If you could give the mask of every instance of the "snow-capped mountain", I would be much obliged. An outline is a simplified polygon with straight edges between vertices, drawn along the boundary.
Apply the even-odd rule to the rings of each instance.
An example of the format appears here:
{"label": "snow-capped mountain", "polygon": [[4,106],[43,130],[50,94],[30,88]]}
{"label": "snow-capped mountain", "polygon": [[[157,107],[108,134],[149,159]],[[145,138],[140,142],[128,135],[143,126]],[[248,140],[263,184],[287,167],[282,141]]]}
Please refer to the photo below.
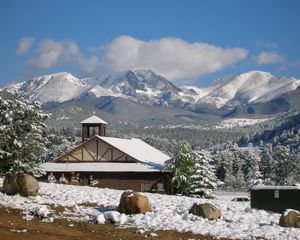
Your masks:
{"label": "snow-capped mountain", "polygon": [[202,104],[209,104],[218,108],[225,106],[236,106],[241,104],[260,103],[269,101],[287,92],[295,90],[296,88],[300,86],[300,80],[292,77],[276,77],[269,73],[260,71],[251,71],[230,77],[226,77],[219,79],[212,83],[209,87],[200,89],[195,88],[185,87],[186,90],[194,90],[198,95],[199,99],[197,103]]}
{"label": "snow-capped mountain", "polygon": [[42,103],[57,102],[61,103],[66,101],[70,101],[83,93],[88,90],[89,86],[84,82],[69,73],[64,72],[62,73],[58,73],[46,75],[34,78],[30,80],[8,86],[6,89],[12,91],[17,90],[23,93],[31,100],[38,101]]}
{"label": "snow-capped mountain", "polygon": [[124,97],[129,98],[137,102],[142,103],[160,105],[164,103],[168,106],[168,101],[176,99],[181,99],[179,93],[181,90],[175,86],[169,81],[163,77],[154,73],[153,71],[149,70],[138,70],[134,71],[127,71],[109,75],[107,76],[100,76],[92,78],[85,79],[86,84],[92,86],[96,86],[89,90],[90,93],[94,93],[95,97],[111,95],[112,96]]}
{"label": "snow-capped mountain", "polygon": [[242,105],[264,103],[276,98],[283,94],[297,89],[300,85],[300,80],[292,77],[278,77],[266,72],[256,71],[252,71],[229,77],[224,77],[216,80],[209,86],[205,88],[186,86],[181,88],[177,87],[165,78],[156,74],[150,70],[138,70],[134,71],[126,71],[104,76],[98,76],[89,78],[79,79],[68,73],[58,73],[42,76],[26,81],[6,87],[9,90],[17,90],[22,92],[31,100],[37,100],[44,104],[52,102],[61,103],[71,101],[86,101],[87,98],[98,99],[105,97],[112,97],[125,98],[131,101],[138,103],[161,106],[169,106],[185,108],[192,111],[204,105],[213,108],[231,108]]}

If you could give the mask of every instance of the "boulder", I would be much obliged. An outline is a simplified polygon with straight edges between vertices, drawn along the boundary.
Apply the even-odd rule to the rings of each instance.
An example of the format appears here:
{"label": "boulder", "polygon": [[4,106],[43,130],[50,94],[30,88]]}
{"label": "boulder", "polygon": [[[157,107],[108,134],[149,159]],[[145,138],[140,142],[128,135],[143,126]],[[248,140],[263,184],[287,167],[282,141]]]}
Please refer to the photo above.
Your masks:
{"label": "boulder", "polygon": [[291,227],[300,228],[300,212],[295,210],[288,209],[282,214],[279,221],[279,225],[283,227]]}
{"label": "boulder", "polygon": [[213,205],[209,203],[199,204],[194,203],[192,207],[189,212],[189,213],[206,218],[210,220],[215,220],[221,218],[221,213],[219,209]]}
{"label": "boulder", "polygon": [[150,212],[150,202],[148,198],[144,195],[141,193],[133,191],[125,191],[121,196],[119,205],[117,209],[120,213],[129,214],[136,214]]}
{"label": "boulder", "polygon": [[36,196],[39,188],[39,184],[37,180],[35,178],[28,174],[24,173],[18,173],[16,174],[10,173],[8,174],[7,174],[3,182],[3,192],[10,195],[18,194],[18,193],[23,196]]}

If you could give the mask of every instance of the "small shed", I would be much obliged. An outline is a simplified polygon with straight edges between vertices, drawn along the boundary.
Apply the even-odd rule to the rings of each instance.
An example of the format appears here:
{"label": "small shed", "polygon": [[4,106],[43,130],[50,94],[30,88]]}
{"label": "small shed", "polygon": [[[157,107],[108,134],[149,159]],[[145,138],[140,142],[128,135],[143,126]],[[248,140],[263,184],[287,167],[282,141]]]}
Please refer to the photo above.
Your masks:
{"label": "small shed", "polygon": [[300,210],[300,186],[253,186],[250,191],[251,197],[251,208],[261,209],[281,213],[287,209],[291,209]]}

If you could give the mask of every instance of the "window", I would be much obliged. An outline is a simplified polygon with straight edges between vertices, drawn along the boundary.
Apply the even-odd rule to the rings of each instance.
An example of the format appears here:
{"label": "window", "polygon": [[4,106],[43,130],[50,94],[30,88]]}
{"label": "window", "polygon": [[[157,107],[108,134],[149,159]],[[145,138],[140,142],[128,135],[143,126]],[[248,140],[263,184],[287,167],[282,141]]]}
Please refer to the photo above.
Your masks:
{"label": "window", "polygon": [[150,183],[141,183],[141,192],[150,192],[151,191],[151,187]]}
{"label": "window", "polygon": [[162,191],[164,190],[164,184],[162,183],[157,183],[157,190]]}

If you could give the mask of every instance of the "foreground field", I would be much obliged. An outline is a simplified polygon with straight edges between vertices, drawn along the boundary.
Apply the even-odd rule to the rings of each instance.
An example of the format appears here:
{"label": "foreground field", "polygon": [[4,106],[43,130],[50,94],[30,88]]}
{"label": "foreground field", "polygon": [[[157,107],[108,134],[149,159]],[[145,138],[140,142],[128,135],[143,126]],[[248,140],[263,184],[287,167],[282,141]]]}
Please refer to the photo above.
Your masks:
{"label": "foreground field", "polygon": [[[114,230],[119,231],[114,225],[108,224],[97,224],[97,218],[101,215],[113,215],[117,228],[124,228],[124,233],[133,234],[126,239],[135,239],[139,237],[152,236],[157,239],[157,232],[168,230],[169,231],[161,234],[174,234],[172,239],[182,236],[184,238],[186,233],[200,234],[205,236],[222,237],[232,239],[251,239],[255,238],[274,239],[299,239],[300,233],[300,229],[288,228],[283,228],[278,225],[280,214],[250,208],[249,202],[233,202],[229,200],[230,196],[212,200],[194,198],[179,196],[174,196],[146,193],[152,204],[152,211],[146,214],[128,215],[118,215],[115,209],[119,202],[120,197],[123,191],[95,188],[84,186],[76,186],[55,184],[41,183],[40,188],[39,195],[35,197],[25,198],[18,195],[14,196],[10,196],[0,193],[0,205],[4,209],[19,209],[24,227],[19,229],[27,229],[26,226],[31,225],[38,219],[39,223],[49,227],[56,226],[57,234],[61,232],[57,225],[62,221],[62,225],[66,231],[70,231],[84,229],[93,229],[90,231],[96,231],[102,228],[107,232],[113,236]],[[211,221],[189,214],[189,210],[194,203],[203,203],[210,202],[219,208],[223,214],[223,219],[216,221]],[[93,234],[87,231],[84,238],[93,237]],[[191,239],[201,239],[192,235]],[[158,235],[158,237],[163,237],[168,235]],[[0,188],[3,182],[0,179]],[[100,236],[94,239],[101,239]],[[121,232],[120,238],[123,239]],[[70,221],[71,226],[67,224]]]}
{"label": "foreground field", "polygon": [[[113,239],[120,240],[130,240],[134,239],[136,240],[147,239],[156,240],[160,239],[169,240],[183,240],[188,239],[211,240],[216,239],[208,236],[197,235],[190,233],[181,233],[174,231],[160,231],[152,232],[154,231],[142,232],[134,228],[119,228],[112,224],[101,225],[57,219],[51,223],[42,222],[41,219],[36,218],[31,221],[22,220],[22,212],[19,210],[0,207],[0,240],[16,240],[20,239],[37,240],[56,240],[60,239],[69,240],[77,240],[81,239],[90,240],[94,239],[105,240]],[[220,240],[229,240],[224,238],[223,238]]]}

